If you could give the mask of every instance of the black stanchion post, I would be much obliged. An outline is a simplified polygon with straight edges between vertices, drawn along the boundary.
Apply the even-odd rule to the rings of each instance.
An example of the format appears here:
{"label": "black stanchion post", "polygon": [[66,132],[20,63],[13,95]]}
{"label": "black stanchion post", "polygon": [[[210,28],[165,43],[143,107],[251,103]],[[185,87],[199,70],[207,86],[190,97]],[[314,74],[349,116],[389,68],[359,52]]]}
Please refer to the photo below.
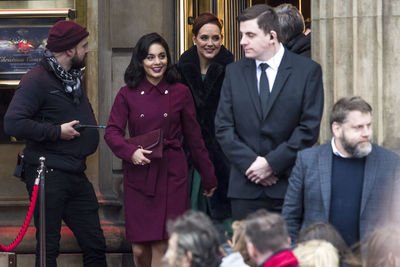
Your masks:
{"label": "black stanchion post", "polygon": [[45,156],[44,158],[43,156],[39,158],[40,166],[38,172],[39,172],[40,180],[40,234],[40,266],[42,267],[46,267],[46,240],[45,219],[45,174],[46,170],[45,165]]}

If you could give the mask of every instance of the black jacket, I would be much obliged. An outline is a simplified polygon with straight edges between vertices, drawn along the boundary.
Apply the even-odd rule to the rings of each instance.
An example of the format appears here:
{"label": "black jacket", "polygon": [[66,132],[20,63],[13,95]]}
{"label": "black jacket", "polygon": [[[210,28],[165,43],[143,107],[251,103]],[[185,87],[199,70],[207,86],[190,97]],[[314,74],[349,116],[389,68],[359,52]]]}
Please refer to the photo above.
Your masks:
{"label": "black jacket", "polygon": [[311,58],[311,33],[305,36],[302,32],[284,45],[292,52],[306,57]]}
{"label": "black jacket", "polygon": [[181,74],[183,83],[189,87],[193,96],[196,108],[197,118],[202,130],[202,135],[209,153],[211,160],[215,167],[215,172],[218,179],[218,187],[213,196],[209,201],[209,205],[211,216],[218,219],[225,218],[230,216],[230,202],[227,197],[227,191],[229,179],[229,164],[228,160],[223,153],[216,139],[215,134],[214,120],[219,100],[222,83],[224,78],[226,65],[234,61],[233,55],[222,45],[220,51],[213,59],[207,71],[204,82],[201,75],[199,59],[196,46],[192,46],[189,50],[185,51],[181,56],[178,64],[178,68]]}
{"label": "black jacket", "polygon": [[26,139],[26,146],[24,152],[26,163],[34,165],[38,165],[38,159],[41,155],[46,157],[46,167],[53,168],[73,172],[80,172],[84,171],[86,167],[85,163],[86,157],[96,151],[99,140],[99,135],[97,129],[85,129],[81,132],[81,136],[68,141],[60,139],[61,129],[61,124],[75,120],[79,120],[81,124],[97,124],[89,101],[84,91],[79,104],[75,106],[72,96],[65,92],[62,83],[49,68],[43,58],[42,61],[24,75],[18,87],[6,113],[4,121],[4,129],[7,134],[20,138]]}

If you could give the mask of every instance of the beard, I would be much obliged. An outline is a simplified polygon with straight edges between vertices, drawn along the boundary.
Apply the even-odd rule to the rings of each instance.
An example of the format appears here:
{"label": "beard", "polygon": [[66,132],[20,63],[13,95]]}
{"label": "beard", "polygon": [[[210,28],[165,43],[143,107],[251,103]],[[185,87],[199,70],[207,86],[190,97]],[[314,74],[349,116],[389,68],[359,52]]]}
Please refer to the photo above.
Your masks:
{"label": "beard", "polygon": [[72,57],[71,62],[71,69],[81,69],[85,67],[86,65],[86,53],[85,56],[84,55],[83,59],[80,59],[77,54],[76,52],[75,55]]}
{"label": "beard", "polygon": [[366,142],[362,142],[364,143],[362,147],[360,143],[360,142],[355,143],[350,141],[347,139],[345,134],[343,134],[341,142],[344,149],[355,158],[362,158],[367,156],[368,155],[369,155],[372,150],[372,146],[370,140],[367,140],[367,144]]}

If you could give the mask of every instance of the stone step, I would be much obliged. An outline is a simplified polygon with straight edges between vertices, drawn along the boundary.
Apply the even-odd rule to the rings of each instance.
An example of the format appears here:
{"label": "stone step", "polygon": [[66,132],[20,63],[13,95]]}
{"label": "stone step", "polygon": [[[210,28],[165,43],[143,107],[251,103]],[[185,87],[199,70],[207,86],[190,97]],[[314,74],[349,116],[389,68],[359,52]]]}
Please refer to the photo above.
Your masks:
{"label": "stone step", "polygon": [[[107,259],[107,263],[109,267],[134,267],[133,259],[132,257],[132,253],[107,253],[106,255]],[[69,254],[60,254],[57,260],[57,267],[83,267],[82,258],[82,254],[74,253]],[[34,267],[35,255],[31,254],[16,254],[16,267]]]}
{"label": "stone step", "polygon": [[[106,251],[110,253],[126,253],[131,251],[131,244],[125,240],[125,230],[123,226],[119,225],[113,225],[109,223],[102,222],[102,227],[106,241]],[[70,229],[66,226],[62,226],[61,232],[60,249],[60,253],[68,253],[70,252],[79,253],[80,249],[74,236]],[[34,227],[30,225],[23,239],[13,251],[20,254],[25,253],[32,253],[35,251],[36,243],[35,235],[36,231]],[[19,226],[0,226],[0,244],[7,246],[15,239],[19,232],[21,227]]]}
{"label": "stone step", "polygon": [[[119,225],[115,225],[102,221],[102,227],[106,240],[106,251],[108,266],[111,267],[130,267],[134,266],[133,263],[131,249],[131,244],[125,240],[125,231],[123,226]],[[61,231],[60,252],[58,259],[58,267],[79,267],[83,266],[82,261],[82,255],[74,235],[68,227],[63,226]],[[13,252],[16,256],[17,267],[34,267],[35,258],[34,253],[36,244],[35,235],[35,227],[30,226],[22,241]],[[20,226],[0,226],[0,244],[7,246],[14,240],[20,230]],[[0,261],[0,267],[7,267],[9,266],[4,266]]]}

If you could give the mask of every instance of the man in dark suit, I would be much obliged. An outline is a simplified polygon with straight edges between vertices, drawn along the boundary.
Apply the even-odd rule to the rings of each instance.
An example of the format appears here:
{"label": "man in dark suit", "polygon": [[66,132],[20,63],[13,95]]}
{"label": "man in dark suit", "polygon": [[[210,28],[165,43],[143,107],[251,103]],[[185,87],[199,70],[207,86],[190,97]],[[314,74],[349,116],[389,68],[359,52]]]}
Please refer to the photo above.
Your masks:
{"label": "man in dark suit", "polygon": [[292,53],[284,48],[280,42],[281,36],[278,18],[274,10],[266,5],[255,5],[245,10],[238,18],[242,35],[241,42],[246,58],[232,64],[227,67],[215,120],[217,139],[231,163],[230,179],[228,195],[231,199],[233,219],[243,219],[248,214],[261,208],[267,209],[271,211],[280,211],[287,186],[287,178],[295,161],[297,150],[312,146],[317,140],[323,108],[323,90],[321,68],[318,64],[307,58]]}
{"label": "man in dark suit", "polygon": [[296,240],[300,229],[305,227],[314,222],[329,222],[339,231],[348,245],[352,245],[372,232],[380,223],[396,214],[393,208],[397,179],[396,170],[400,159],[398,155],[379,146],[371,143],[372,136],[371,115],[372,107],[360,97],[347,97],[339,100],[333,107],[330,117],[330,121],[333,138],[329,143],[299,152],[296,162],[291,175],[282,213],[286,221],[292,241]]}

